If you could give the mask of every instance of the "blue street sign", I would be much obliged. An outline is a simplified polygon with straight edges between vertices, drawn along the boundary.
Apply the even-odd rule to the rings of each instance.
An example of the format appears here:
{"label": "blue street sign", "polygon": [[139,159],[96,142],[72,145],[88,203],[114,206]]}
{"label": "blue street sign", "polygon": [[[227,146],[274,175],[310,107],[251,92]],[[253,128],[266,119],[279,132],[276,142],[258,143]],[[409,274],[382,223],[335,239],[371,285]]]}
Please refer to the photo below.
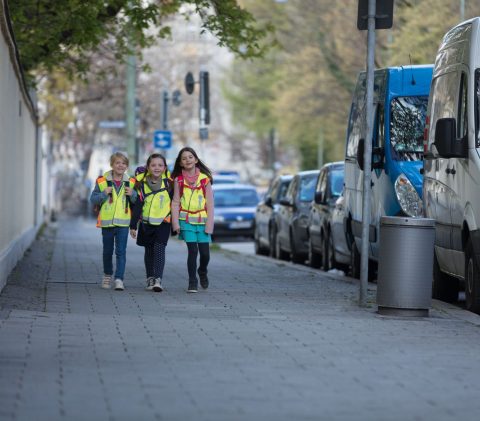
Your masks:
{"label": "blue street sign", "polygon": [[154,133],[153,140],[154,148],[161,149],[170,149],[172,145],[172,132],[167,130],[155,130]]}

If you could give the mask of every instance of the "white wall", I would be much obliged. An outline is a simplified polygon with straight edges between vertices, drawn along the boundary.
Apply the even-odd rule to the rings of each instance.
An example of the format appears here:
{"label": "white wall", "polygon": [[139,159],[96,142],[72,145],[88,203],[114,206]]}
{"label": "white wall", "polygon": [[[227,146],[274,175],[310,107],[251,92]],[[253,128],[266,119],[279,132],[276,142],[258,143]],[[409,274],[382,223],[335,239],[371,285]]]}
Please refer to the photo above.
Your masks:
{"label": "white wall", "polygon": [[8,275],[34,239],[39,226],[40,187],[40,166],[36,165],[38,153],[36,141],[36,121],[32,103],[25,86],[18,65],[15,47],[5,16],[4,0],[0,0],[0,160],[0,230],[0,290],[4,287]]}

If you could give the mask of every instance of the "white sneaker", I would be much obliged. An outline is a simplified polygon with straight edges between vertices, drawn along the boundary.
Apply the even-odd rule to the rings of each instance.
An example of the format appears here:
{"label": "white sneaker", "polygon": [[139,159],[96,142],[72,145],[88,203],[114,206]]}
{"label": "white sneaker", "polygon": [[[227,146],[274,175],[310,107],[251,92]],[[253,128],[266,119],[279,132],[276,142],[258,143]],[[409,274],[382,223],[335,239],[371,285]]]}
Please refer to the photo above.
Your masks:
{"label": "white sneaker", "polygon": [[112,280],[112,276],[110,275],[104,275],[102,280],[101,287],[104,289],[109,289]]}
{"label": "white sneaker", "polygon": [[152,291],[154,286],[155,280],[155,278],[153,277],[148,277],[146,283],[146,287],[144,288],[148,291]]}
{"label": "white sneaker", "polygon": [[117,291],[123,291],[124,289],[124,285],[122,280],[120,279],[115,279],[115,285],[114,289]]}
{"label": "white sneaker", "polygon": [[161,282],[161,278],[157,278],[155,279],[154,280],[153,291],[158,292],[162,292],[163,290],[163,288]]}

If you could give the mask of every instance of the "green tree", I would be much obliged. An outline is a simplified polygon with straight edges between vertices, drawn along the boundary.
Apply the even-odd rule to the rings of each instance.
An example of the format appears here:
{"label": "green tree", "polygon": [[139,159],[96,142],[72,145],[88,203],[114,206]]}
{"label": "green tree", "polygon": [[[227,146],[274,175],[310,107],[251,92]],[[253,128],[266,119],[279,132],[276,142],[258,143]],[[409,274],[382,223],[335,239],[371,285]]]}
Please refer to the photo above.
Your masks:
{"label": "green tree", "polygon": [[[9,3],[9,10],[23,67],[28,72],[48,72],[59,66],[70,75],[85,75],[90,67],[93,53],[106,49],[109,56],[119,60],[132,52],[131,44],[140,49],[152,44],[157,37],[167,37],[170,32],[165,22],[169,16],[181,12],[187,17],[193,11],[202,17],[202,31],[209,31],[216,36],[220,45],[225,45],[240,56],[253,57],[261,55],[266,47],[259,42],[269,30],[269,24],[259,29],[250,13],[238,5],[236,0],[159,0],[148,2],[140,0],[16,0]],[[111,41],[106,45],[105,40]]]}

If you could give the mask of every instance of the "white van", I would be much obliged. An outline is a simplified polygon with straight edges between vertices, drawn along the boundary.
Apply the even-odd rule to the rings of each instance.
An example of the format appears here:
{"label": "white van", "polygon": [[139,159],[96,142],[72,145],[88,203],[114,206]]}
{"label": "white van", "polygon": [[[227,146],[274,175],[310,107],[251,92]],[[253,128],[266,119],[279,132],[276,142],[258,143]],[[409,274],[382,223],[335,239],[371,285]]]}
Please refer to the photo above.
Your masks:
{"label": "white van", "polygon": [[[401,66],[374,70],[374,124],[372,141],[371,212],[369,219],[369,259],[375,265],[379,255],[379,235],[380,217],[385,216],[405,216],[416,217],[423,216],[422,190],[423,178],[421,172],[423,165],[423,138],[428,99],[433,69],[433,65],[422,65],[418,66]],[[362,231],[363,172],[363,159],[364,143],[367,139],[366,128],[366,75],[363,71],[359,76],[352,101],[346,139],[344,189],[345,222],[344,226],[346,236],[351,253],[351,272],[353,277],[360,277],[360,255]],[[375,271],[373,266],[368,275],[373,275]]]}
{"label": "white van", "polygon": [[466,306],[468,310],[480,313],[480,230],[480,90],[480,16],[455,26],[445,35],[437,53],[428,107],[425,134],[424,176],[423,195],[426,216],[436,220],[436,234],[434,264],[433,297],[448,301],[457,301],[460,284],[465,282]]}

